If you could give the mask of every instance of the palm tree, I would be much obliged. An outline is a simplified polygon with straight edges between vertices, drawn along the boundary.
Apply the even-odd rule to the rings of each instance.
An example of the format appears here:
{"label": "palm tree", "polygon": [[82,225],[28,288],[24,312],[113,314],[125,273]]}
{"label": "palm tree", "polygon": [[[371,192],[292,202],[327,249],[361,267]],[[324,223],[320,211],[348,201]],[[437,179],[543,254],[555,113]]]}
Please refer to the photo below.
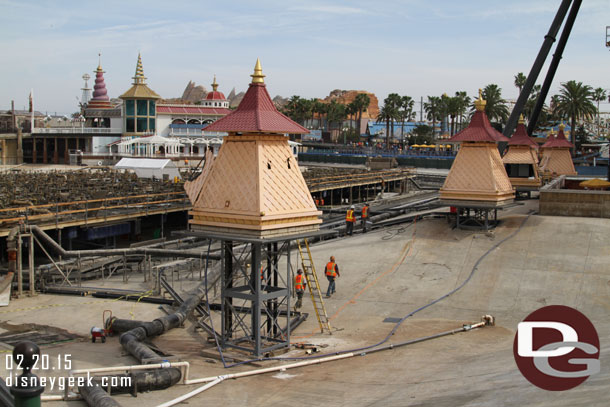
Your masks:
{"label": "palm tree", "polygon": [[356,116],[358,112],[358,108],[356,104],[357,103],[351,102],[346,107],[346,112],[347,118],[348,116],[350,131],[353,127],[353,123]]}
{"label": "palm tree", "polygon": [[318,129],[322,128],[323,130],[324,128],[324,122],[323,117],[327,110],[327,104],[322,102],[318,99],[317,98],[313,104],[312,109],[313,112],[318,114]]}
{"label": "palm tree", "polygon": [[295,121],[305,125],[305,121],[309,116],[309,112],[311,109],[309,100],[301,98],[300,96],[294,95],[289,100],[284,109],[285,114]]}
{"label": "palm tree", "polygon": [[368,110],[368,108],[370,104],[370,96],[364,93],[359,93],[356,97],[353,103],[355,103],[355,104],[357,108],[357,118],[358,134],[360,134],[360,124],[362,119],[362,115],[365,110]]}
{"label": "palm tree", "polygon": [[392,121],[391,136],[394,140],[394,123],[399,117],[399,111],[401,103],[401,96],[396,93],[390,93],[386,99],[384,99],[384,104],[388,107],[388,111],[392,117]]}
{"label": "palm tree", "polygon": [[525,104],[522,112],[524,117],[529,118],[533,112],[534,109],[541,91],[541,85],[538,84],[533,86],[528,99]]}
{"label": "palm tree", "polygon": [[391,107],[386,103],[381,108],[376,120],[377,123],[381,123],[386,122],[386,148],[389,149],[390,143],[389,139],[390,135],[390,121],[392,121],[394,116],[394,112],[393,112]]}
{"label": "palm tree", "polygon": [[432,121],[433,136],[435,133],[435,124],[437,120],[439,120],[440,111],[439,111],[441,103],[439,97],[433,96],[427,96],[428,101],[424,103],[424,109],[426,112],[426,117],[428,121]]}
{"label": "palm tree", "polygon": [[453,97],[446,97],[445,100],[446,109],[447,113],[451,120],[450,127],[450,134],[452,137],[455,133],[455,119],[460,115],[462,106],[462,100],[457,96]]}
{"label": "palm tree", "polygon": [[501,89],[495,84],[488,84],[481,93],[486,102],[485,112],[490,121],[494,121],[501,123],[505,123],[509,115],[509,110],[504,99],[502,98]]}
{"label": "palm tree", "polygon": [[[562,117],[567,117],[570,119],[572,135],[576,132],[576,121],[581,118],[589,119],[595,116],[596,109],[592,101],[594,94],[594,90],[588,85],[583,85],[582,82],[577,82],[573,80],[563,83],[559,94],[557,110]],[[573,145],[575,145],[573,135],[571,139]],[[574,156],[575,147],[572,147],[572,153]]]}
{"label": "palm tree", "polygon": [[552,120],[556,121],[560,120],[561,116],[558,111],[559,99],[559,95],[553,95],[550,99],[549,115],[549,119]]}
{"label": "palm tree", "polygon": [[413,111],[414,103],[413,99],[409,96],[402,96],[398,112],[399,119],[401,123],[401,136],[404,140],[404,121],[413,119],[414,113]]}
{"label": "palm tree", "polygon": [[593,96],[593,100],[597,102],[597,135],[599,139],[600,131],[600,118],[599,105],[602,100],[605,100],[607,96],[606,91],[602,88],[595,88]]}
{"label": "palm tree", "polygon": [[335,128],[340,128],[343,122],[346,117],[346,105],[339,103],[335,100],[333,100],[328,104],[326,112],[329,130],[333,129],[333,123]]}
{"label": "palm tree", "polygon": [[527,77],[522,73],[524,72],[519,72],[514,78],[514,85],[519,89],[519,93],[521,93],[527,79]]}
{"label": "palm tree", "polygon": [[466,91],[456,91],[455,96],[458,100],[458,112],[459,126],[459,130],[456,128],[455,132],[461,131],[463,126],[463,120],[469,107],[471,103],[471,98],[468,96]]}

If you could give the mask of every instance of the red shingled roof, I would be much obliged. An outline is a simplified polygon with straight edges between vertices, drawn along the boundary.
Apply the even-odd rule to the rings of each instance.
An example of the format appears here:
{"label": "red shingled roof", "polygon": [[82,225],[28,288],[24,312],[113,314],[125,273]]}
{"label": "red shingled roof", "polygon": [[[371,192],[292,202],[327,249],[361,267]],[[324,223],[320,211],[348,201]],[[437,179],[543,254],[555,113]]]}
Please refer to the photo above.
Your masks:
{"label": "red shingled roof", "polygon": [[464,141],[486,141],[491,142],[508,141],[510,140],[492,127],[484,111],[476,110],[468,127],[453,136],[449,141],[455,142]]}
{"label": "red shingled roof", "polygon": [[286,116],[277,111],[267,91],[264,83],[251,83],[243,99],[237,109],[228,115],[209,125],[205,131],[218,132],[244,132],[306,134],[310,131],[296,123]]}
{"label": "red shingled roof", "polygon": [[157,113],[176,114],[188,114],[211,115],[228,115],[232,110],[225,108],[215,108],[196,106],[179,106],[157,105],[156,109]]}
{"label": "red shingled roof", "polygon": [[206,100],[226,100],[226,99],[223,93],[218,91],[210,91],[206,96]]}
{"label": "red shingled roof", "polygon": [[515,132],[508,143],[508,145],[523,145],[530,146],[538,150],[539,145],[528,136],[526,128],[524,123],[517,124]]}
{"label": "red shingled roof", "polygon": [[542,146],[542,148],[557,148],[561,147],[568,148],[572,148],[573,144],[568,141],[565,136],[562,128],[560,127],[558,134],[555,136],[551,135],[547,141]]}

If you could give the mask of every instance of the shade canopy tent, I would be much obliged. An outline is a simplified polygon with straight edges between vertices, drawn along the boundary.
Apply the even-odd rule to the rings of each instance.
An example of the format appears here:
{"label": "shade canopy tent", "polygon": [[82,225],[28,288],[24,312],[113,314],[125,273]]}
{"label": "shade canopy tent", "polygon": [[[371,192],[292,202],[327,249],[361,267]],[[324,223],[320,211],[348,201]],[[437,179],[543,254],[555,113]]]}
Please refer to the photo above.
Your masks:
{"label": "shade canopy tent", "polygon": [[153,157],[157,154],[161,154],[177,156],[181,154],[181,148],[185,146],[179,140],[171,138],[167,138],[157,135],[146,137],[135,137],[121,140],[117,145],[119,154],[129,154],[134,156]]}
{"label": "shade canopy tent", "polygon": [[180,174],[175,164],[169,159],[134,158],[123,158],[115,165],[115,169],[119,169],[133,171],[140,178],[154,178],[166,180],[173,180],[176,178],[180,179]]}
{"label": "shade canopy tent", "polygon": [[597,178],[593,178],[595,179],[592,179],[580,182],[579,186],[580,186],[587,189],[595,189],[602,190],[610,188],[610,182]]}

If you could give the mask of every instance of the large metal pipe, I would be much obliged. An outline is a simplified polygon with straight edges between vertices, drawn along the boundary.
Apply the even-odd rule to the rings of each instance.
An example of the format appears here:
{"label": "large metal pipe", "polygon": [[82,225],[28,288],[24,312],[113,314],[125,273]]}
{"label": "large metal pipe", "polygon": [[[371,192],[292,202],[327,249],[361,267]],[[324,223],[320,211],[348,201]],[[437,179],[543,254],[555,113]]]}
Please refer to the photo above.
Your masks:
{"label": "large metal pipe", "polygon": [[78,258],[98,256],[127,255],[150,255],[156,257],[198,258],[205,258],[213,260],[219,260],[221,256],[213,255],[205,255],[201,252],[183,250],[161,249],[145,247],[139,247],[115,249],[87,250],[65,250],[40,228],[36,225],[25,226],[32,232],[45,244],[52,248],[55,252],[63,257],[70,258]]}
{"label": "large metal pipe", "polygon": [[[576,17],[583,0],[574,0],[565,24],[547,73],[534,109],[530,116],[527,130],[529,135],[531,136],[536,127],[538,119],[556,72]],[[575,129],[572,129],[572,134],[574,134]]]}
{"label": "large metal pipe", "polygon": [[121,405],[109,396],[107,392],[98,385],[97,384],[93,386],[84,386],[79,388],[79,392],[80,394],[86,402],[88,406],[105,407],[121,407]]}
{"label": "large metal pipe", "polygon": [[515,128],[518,119],[528,98],[551,48],[555,40],[560,27],[567,13],[572,0],[563,0],[544,40],[536,59],[527,77],[526,82],[523,87],[502,134],[510,138]]}

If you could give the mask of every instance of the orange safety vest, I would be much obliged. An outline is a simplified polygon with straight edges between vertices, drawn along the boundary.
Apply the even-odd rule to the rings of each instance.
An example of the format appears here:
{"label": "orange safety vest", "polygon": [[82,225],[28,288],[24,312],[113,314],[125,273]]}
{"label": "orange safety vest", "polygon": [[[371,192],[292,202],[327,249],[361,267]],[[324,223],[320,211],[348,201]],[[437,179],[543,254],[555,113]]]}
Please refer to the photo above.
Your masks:
{"label": "orange safety vest", "polygon": [[304,279],[302,274],[297,274],[295,277],[295,290],[304,290],[304,283],[303,285]]}
{"label": "orange safety vest", "polygon": [[326,266],[326,273],[325,273],[327,276],[336,277],[337,273],[336,272],[336,264],[333,262],[328,262]]}
{"label": "orange safety vest", "polygon": [[361,217],[363,218],[367,218],[368,216],[368,211],[369,207],[367,206],[366,206],[362,208],[362,213]]}
{"label": "orange safety vest", "polygon": [[354,211],[350,209],[350,210],[347,211],[346,218],[346,222],[355,222],[354,215]]}

